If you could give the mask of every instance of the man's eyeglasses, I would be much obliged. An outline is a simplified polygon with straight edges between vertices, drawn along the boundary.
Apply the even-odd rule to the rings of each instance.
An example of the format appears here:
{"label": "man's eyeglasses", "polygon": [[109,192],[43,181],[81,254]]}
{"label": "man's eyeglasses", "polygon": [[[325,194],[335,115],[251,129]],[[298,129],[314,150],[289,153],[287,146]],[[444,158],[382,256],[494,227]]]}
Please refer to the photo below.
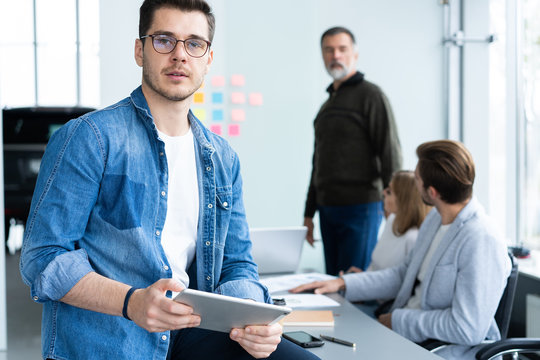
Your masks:
{"label": "man's eyeglasses", "polygon": [[178,42],[183,43],[185,51],[192,57],[197,58],[204,56],[210,47],[211,42],[204,40],[196,38],[191,38],[184,40],[179,40],[171,36],[162,34],[157,34],[155,35],[147,35],[140,37],[141,40],[148,37],[152,38],[152,44],[155,51],[162,54],[167,54],[172,52],[175,48]]}

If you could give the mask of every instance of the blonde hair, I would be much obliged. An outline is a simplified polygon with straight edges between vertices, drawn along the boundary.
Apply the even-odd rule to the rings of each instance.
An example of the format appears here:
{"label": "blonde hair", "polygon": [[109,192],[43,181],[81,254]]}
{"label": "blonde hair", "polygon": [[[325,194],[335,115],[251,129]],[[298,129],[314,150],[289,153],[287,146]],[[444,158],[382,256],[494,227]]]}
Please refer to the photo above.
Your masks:
{"label": "blonde hair", "polygon": [[424,203],[416,186],[414,172],[406,170],[402,170],[393,174],[390,185],[392,191],[395,195],[397,204],[397,211],[395,215],[395,219],[393,225],[393,233],[397,236],[401,236],[413,227],[419,228],[428,212],[432,208]]}

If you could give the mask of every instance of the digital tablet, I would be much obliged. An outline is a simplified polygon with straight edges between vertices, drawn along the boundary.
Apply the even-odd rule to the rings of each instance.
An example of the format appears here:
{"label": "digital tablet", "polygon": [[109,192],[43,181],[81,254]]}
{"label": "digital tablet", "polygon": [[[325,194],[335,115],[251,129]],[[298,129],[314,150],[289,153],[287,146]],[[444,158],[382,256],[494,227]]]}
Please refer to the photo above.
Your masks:
{"label": "digital tablet", "polygon": [[174,300],[190,306],[194,309],[194,314],[200,315],[201,319],[200,328],[229,333],[232,328],[244,328],[249,325],[270,325],[277,322],[292,311],[292,309],[284,306],[280,306],[257,302],[251,300],[238,298],[201,291],[190,289],[185,289],[177,295]]}

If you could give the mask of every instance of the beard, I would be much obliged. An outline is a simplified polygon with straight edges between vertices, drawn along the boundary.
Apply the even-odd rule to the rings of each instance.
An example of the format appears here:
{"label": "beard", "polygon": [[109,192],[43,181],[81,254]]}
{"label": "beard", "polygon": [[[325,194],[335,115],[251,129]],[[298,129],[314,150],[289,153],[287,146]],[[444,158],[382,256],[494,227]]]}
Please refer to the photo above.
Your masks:
{"label": "beard", "polygon": [[344,78],[348,75],[349,71],[349,67],[345,64],[341,62],[337,61],[334,61],[328,65],[326,69],[328,73],[333,79],[338,81]]}
{"label": "beard", "polygon": [[202,82],[197,86],[181,90],[168,90],[162,87],[159,83],[156,76],[152,73],[148,67],[143,66],[143,81],[152,91],[170,101],[181,101],[185,100],[195,93],[202,83]]}

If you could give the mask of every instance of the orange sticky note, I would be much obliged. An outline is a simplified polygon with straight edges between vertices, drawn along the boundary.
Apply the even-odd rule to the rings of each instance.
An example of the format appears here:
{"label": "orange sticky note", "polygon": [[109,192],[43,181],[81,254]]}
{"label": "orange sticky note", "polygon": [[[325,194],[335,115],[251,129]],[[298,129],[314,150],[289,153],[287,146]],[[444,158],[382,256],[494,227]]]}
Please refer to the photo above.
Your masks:
{"label": "orange sticky note", "polygon": [[244,93],[238,92],[232,92],[231,95],[231,100],[233,104],[243,104],[246,102],[246,98]]}
{"label": "orange sticky note", "polygon": [[204,93],[198,92],[197,91],[194,95],[194,103],[204,103]]}
{"label": "orange sticky note", "polygon": [[222,129],[221,125],[217,124],[215,124],[210,126],[210,131],[218,135],[222,135]]}
{"label": "orange sticky note", "polygon": [[235,74],[231,76],[231,85],[234,86],[240,87],[245,85],[245,79],[244,75],[236,74]]}
{"label": "orange sticky note", "polygon": [[228,127],[228,135],[232,137],[235,137],[240,135],[240,125],[238,124],[230,124]]}
{"label": "orange sticky note", "polygon": [[225,85],[225,77],[223,76],[214,76],[211,81],[212,85],[212,86],[217,87],[221,87]]}
{"label": "orange sticky note", "polygon": [[205,121],[206,119],[206,111],[205,109],[197,108],[196,109],[192,109],[192,111],[194,115],[197,119],[201,121]]}
{"label": "orange sticky note", "polygon": [[255,106],[261,106],[263,103],[263,97],[261,93],[250,93],[249,96],[249,101],[250,105]]}
{"label": "orange sticky note", "polygon": [[245,113],[244,109],[232,109],[231,112],[231,119],[232,121],[241,122],[245,121]]}

